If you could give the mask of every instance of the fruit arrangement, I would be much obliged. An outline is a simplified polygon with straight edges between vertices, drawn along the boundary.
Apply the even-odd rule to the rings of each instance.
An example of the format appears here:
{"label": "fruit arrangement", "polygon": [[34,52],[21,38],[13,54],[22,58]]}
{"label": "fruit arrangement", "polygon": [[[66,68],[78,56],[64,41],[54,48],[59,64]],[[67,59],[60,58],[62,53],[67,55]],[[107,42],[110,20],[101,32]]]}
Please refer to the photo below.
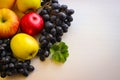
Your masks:
{"label": "fruit arrangement", "polygon": [[68,32],[68,28],[71,26],[71,22],[73,21],[72,13],[73,15],[74,11],[73,9],[68,9],[68,6],[66,5],[60,5],[58,1],[59,0],[29,0],[0,0],[1,1],[0,6],[0,75],[3,79],[4,78],[7,76],[11,76],[17,74],[21,74],[25,76],[28,76],[30,72],[34,71],[34,67],[35,66],[31,65],[31,59],[37,56],[39,57],[41,61],[43,61],[51,55],[51,59],[56,62],[64,63],[69,55],[68,52],[68,47],[62,40],[63,33],[64,33]]}

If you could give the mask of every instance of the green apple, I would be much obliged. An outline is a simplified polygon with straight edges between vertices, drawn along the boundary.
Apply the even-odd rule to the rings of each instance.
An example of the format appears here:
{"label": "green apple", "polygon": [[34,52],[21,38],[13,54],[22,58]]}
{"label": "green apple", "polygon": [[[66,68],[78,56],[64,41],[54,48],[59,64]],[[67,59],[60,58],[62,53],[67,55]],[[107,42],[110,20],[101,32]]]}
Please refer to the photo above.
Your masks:
{"label": "green apple", "polygon": [[36,11],[41,5],[41,0],[17,0],[17,4],[18,8],[21,12],[28,12],[26,11],[31,10]]}
{"label": "green apple", "polygon": [[0,0],[0,9],[3,8],[10,8],[8,9],[12,8],[15,3],[16,0]]}
{"label": "green apple", "polygon": [[17,34],[11,39],[10,46],[14,56],[20,60],[24,60],[22,61],[31,59],[34,57],[35,57],[38,52],[39,48],[39,44],[36,39],[29,35],[24,33],[19,33]]}
{"label": "green apple", "polygon": [[11,10],[7,8],[3,8],[1,9],[0,10],[0,39],[4,38],[8,38],[14,36],[12,35],[16,34],[19,28],[19,20],[17,15]]}

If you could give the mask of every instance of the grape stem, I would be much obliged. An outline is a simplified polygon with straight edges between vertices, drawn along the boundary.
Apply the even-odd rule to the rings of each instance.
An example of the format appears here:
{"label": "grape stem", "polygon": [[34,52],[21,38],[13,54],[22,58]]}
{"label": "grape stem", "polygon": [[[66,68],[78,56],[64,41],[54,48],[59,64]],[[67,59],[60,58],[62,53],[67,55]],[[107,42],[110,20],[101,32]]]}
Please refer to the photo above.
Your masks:
{"label": "grape stem", "polygon": [[39,14],[46,6],[50,5],[50,2],[45,3],[42,7],[41,7],[38,9],[36,13]]}

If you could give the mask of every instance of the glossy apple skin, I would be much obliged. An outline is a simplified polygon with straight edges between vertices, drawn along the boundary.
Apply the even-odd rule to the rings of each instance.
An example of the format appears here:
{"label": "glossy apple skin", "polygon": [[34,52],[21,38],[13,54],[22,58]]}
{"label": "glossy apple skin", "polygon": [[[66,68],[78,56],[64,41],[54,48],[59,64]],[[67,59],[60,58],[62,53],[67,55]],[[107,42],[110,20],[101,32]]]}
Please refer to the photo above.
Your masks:
{"label": "glossy apple skin", "polygon": [[33,36],[39,34],[37,33],[41,33],[39,32],[43,29],[44,25],[44,21],[42,17],[36,13],[34,12],[30,12],[26,14],[21,18],[20,25],[21,31],[28,34]]}
{"label": "glossy apple skin", "polygon": [[17,30],[18,32],[19,26],[19,20],[17,16],[12,10],[5,8],[1,9],[0,10],[0,39],[5,38],[9,38],[13,36],[15,33],[16,35]]}

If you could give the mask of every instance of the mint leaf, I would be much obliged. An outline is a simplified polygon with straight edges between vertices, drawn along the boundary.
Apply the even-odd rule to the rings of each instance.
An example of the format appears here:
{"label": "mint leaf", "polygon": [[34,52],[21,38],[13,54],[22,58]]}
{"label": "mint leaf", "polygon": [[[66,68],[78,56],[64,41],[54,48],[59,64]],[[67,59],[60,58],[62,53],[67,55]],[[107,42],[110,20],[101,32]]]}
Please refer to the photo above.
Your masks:
{"label": "mint leaf", "polygon": [[52,55],[51,59],[57,62],[64,63],[67,59],[67,58],[69,55],[68,51],[68,47],[64,42],[60,42],[55,44],[50,48],[50,51]]}

